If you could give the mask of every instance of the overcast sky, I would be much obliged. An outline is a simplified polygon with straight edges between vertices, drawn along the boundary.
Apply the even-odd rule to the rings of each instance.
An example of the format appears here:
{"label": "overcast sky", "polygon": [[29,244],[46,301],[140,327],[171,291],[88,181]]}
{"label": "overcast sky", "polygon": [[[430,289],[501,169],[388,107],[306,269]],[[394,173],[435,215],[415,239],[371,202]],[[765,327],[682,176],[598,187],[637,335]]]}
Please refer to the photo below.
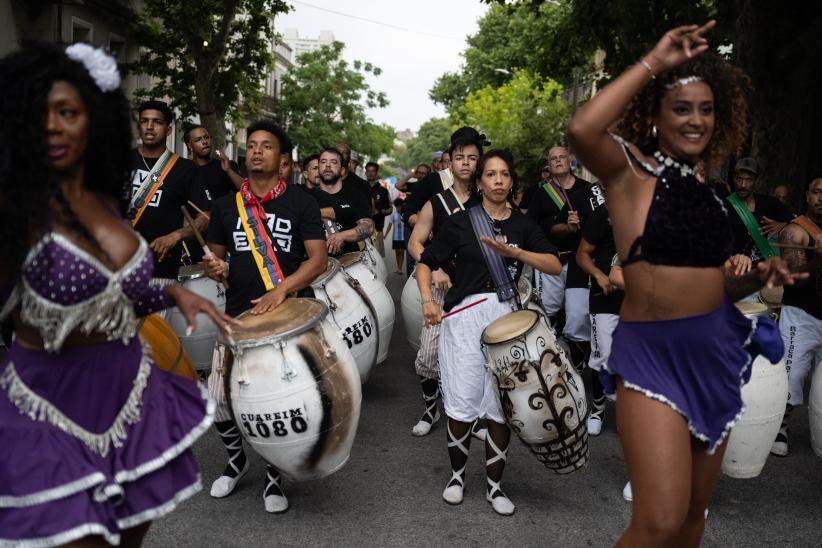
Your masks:
{"label": "overcast sky", "polygon": [[[388,124],[399,130],[410,128],[416,132],[420,124],[429,118],[445,114],[442,107],[431,102],[427,94],[437,77],[444,72],[456,70],[461,64],[466,35],[476,33],[478,20],[489,7],[478,0],[320,0],[288,0],[294,7],[293,11],[276,19],[275,25],[280,33],[287,28],[296,28],[301,37],[316,38],[321,30],[332,30],[336,39],[346,44],[343,54],[348,61],[357,59],[371,62],[383,70],[381,76],[369,79],[372,87],[387,94],[390,104],[387,108],[368,111],[375,122]],[[408,28],[411,32],[387,26]],[[345,15],[374,21],[356,19]]]}

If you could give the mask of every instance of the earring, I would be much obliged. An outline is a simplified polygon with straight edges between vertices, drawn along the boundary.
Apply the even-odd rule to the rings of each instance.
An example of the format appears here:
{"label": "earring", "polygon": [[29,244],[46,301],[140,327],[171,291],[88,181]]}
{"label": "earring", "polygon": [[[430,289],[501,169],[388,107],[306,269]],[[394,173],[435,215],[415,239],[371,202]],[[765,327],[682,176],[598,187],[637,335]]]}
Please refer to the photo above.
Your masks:
{"label": "earring", "polygon": [[652,128],[651,133],[652,137],[657,137],[657,129],[655,125],[653,125]]}

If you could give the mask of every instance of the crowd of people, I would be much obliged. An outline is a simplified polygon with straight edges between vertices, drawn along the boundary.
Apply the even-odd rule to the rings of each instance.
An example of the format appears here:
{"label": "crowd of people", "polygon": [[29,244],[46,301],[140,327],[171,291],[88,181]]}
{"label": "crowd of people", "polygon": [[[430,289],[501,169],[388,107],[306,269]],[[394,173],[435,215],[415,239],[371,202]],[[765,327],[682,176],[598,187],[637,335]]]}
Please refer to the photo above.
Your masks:
{"label": "crowd of people", "polygon": [[[471,438],[485,444],[486,498],[497,515],[512,515],[516,508],[501,486],[512,431],[483,350],[482,333],[492,322],[523,307],[520,286],[533,287],[532,302],[567,347],[571,365],[583,373],[590,397],[587,434],[600,435],[608,402],[614,402],[629,482],[622,494],[633,503],[632,519],[618,545],[698,545],[731,428],[742,412],[741,386],[750,376],[750,362],[759,353],[775,363],[785,355],[790,391],[782,426],[771,452],[789,455],[789,421],[822,344],[822,295],[819,288],[822,248],[822,177],[809,181],[803,214],[791,210],[788,185],[777,186],[772,197],[756,192],[760,168],[753,157],[734,161],[730,185],[716,175],[743,147],[746,128],[745,75],[706,49],[711,23],[671,29],[650,52],[586,103],[568,124],[568,143],[549,147],[539,181],[518,189],[515,157],[472,127],[455,130],[446,149],[396,183],[397,199],[380,180],[378,163],[368,162],[360,179],[355,154],[344,142],[294,161],[290,136],[273,121],[259,120],[247,126],[244,167],[213,148],[208,130],[198,123],[185,126],[186,159],[167,148],[175,114],[163,100],[144,101],[134,112],[140,145],[132,149],[129,108],[112,58],[88,46],[31,46],[0,60],[1,112],[6,123],[0,132],[1,316],[8,353],[0,370],[0,541],[22,546],[113,544],[139,545],[150,524],[201,488],[191,446],[214,424],[229,459],[209,490],[214,499],[229,496],[250,468],[241,432],[226,395],[225,346],[215,346],[210,374],[199,384],[153,366],[155,358],[138,333],[139,318],[177,306],[194,331],[198,314],[207,314],[229,343],[239,315],[266,316],[289,298],[313,295],[310,283],[327,270],[328,258],[358,251],[370,240],[384,257],[389,238],[398,270],[416,279],[424,325],[414,364],[424,409],[410,433],[427,436],[444,413],[450,473],[441,496],[450,505],[463,503]],[[203,263],[206,275],[225,284],[225,311],[176,283],[181,264]],[[732,303],[758,299],[760,289],[785,286],[778,327],[765,317],[751,323]],[[264,510],[279,514],[289,507],[280,471],[268,462],[263,488]]]}

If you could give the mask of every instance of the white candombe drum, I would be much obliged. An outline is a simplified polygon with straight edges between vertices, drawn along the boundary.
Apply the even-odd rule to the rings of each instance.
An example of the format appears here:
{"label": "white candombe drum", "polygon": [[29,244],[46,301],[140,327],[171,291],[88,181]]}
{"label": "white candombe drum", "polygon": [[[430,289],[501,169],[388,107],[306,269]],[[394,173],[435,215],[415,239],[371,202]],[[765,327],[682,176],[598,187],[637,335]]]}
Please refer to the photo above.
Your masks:
{"label": "white candombe drum", "polygon": [[420,292],[416,280],[416,272],[414,271],[408,278],[403,288],[401,296],[401,312],[405,328],[407,341],[414,350],[419,350],[420,344],[420,337],[424,322],[422,314],[422,309]]}
{"label": "white candombe drum", "polygon": [[355,252],[342,255],[339,259],[341,266],[346,273],[358,281],[368,298],[376,314],[379,327],[379,338],[377,364],[381,364],[387,359],[395,318],[395,307],[393,299],[385,285],[379,281],[373,271],[368,268],[366,264],[367,259],[364,252]]}
{"label": "white candombe drum", "polygon": [[809,422],[812,450],[820,457],[822,457],[822,365],[817,362],[812,379],[809,397]]}
{"label": "white candombe drum", "polygon": [[[752,364],[751,379],[742,389],[741,394],[745,409],[739,420],[733,428],[727,441],[727,448],[722,463],[722,472],[731,477],[738,478],[753,478],[760,474],[767,460],[773,441],[778,433],[788,396],[788,386],[786,369],[783,359],[777,364],[773,364],[762,356],[758,356]],[[760,303],[740,302],[735,305],[751,320],[768,313],[768,307]]]}
{"label": "white candombe drum", "polygon": [[272,312],[252,317],[247,311],[238,317],[243,327],[235,327],[233,337],[235,342],[226,353],[226,375],[231,410],[244,438],[261,457],[288,477],[298,481],[321,478],[332,474],[348,461],[358,425],[361,406],[361,386],[354,358],[329,321],[329,311],[325,304],[315,299],[288,298]]}
{"label": "white candombe drum", "polygon": [[507,423],[544,466],[559,474],[569,474],[585,466],[589,457],[587,424],[588,407],[582,379],[572,366],[565,352],[559,348],[554,330],[549,326],[545,317],[536,311],[525,309],[506,314],[488,325],[481,336],[487,360],[487,366],[496,377],[500,404]]}
{"label": "white candombe drum", "polygon": [[[209,370],[211,367],[214,345],[218,335],[218,328],[209,317],[202,313],[196,316],[197,328],[195,332],[190,335],[186,335],[187,321],[178,308],[174,307],[169,310],[168,322],[179,338],[184,348],[191,358],[195,368],[199,370]],[[212,302],[219,311],[224,312],[226,303],[225,290],[221,284],[207,277],[202,263],[184,266],[179,269],[178,278],[182,286]]]}
{"label": "white candombe drum", "polygon": [[372,369],[376,365],[379,346],[379,324],[377,315],[363,288],[358,281],[342,270],[340,263],[337,259],[329,258],[326,271],[315,279],[311,284],[315,297],[325,303],[329,309],[329,319],[338,329],[339,335],[351,351],[357,365],[362,382],[366,382]]}
{"label": "white candombe drum", "polygon": [[367,267],[373,271],[377,279],[381,284],[385,285],[387,280],[387,269],[383,258],[374,245],[370,237],[363,241],[364,243],[364,247],[363,251],[365,258]]}

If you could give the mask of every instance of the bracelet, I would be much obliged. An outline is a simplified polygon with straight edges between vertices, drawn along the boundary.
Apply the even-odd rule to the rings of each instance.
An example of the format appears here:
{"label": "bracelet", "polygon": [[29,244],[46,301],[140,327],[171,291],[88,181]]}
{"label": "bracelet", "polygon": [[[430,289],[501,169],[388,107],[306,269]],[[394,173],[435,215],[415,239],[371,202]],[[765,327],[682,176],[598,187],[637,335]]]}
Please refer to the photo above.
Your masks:
{"label": "bracelet", "polygon": [[428,298],[430,299],[421,300],[421,304],[423,305],[429,303],[435,303],[435,300],[432,298]]}
{"label": "bracelet", "polygon": [[644,58],[640,60],[640,62],[647,70],[651,76],[651,79],[655,79],[655,75],[654,75],[652,66],[644,59]]}

